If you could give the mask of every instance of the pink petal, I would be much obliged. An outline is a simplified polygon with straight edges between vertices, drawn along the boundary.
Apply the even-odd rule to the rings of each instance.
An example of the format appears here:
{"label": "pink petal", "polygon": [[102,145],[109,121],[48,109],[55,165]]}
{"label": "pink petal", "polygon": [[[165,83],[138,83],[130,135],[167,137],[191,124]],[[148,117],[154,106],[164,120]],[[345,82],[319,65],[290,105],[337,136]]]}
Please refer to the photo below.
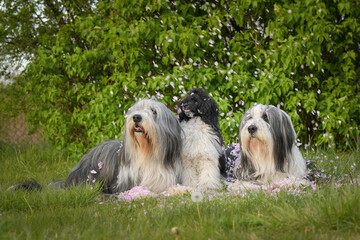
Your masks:
{"label": "pink petal", "polygon": [[99,170],[101,170],[103,166],[103,162],[99,162],[98,165]]}

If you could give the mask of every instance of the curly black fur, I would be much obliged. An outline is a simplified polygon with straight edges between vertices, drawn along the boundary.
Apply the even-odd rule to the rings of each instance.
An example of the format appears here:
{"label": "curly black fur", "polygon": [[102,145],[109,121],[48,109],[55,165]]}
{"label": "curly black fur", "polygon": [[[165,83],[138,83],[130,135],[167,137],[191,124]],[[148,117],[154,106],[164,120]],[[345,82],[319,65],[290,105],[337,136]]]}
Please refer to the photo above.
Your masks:
{"label": "curly black fur", "polygon": [[[219,120],[218,122],[219,114],[219,110],[218,105],[214,99],[208,95],[204,89],[200,88],[195,88],[188,92],[186,97],[178,102],[178,106],[181,110],[179,117],[180,122],[185,120],[186,122],[190,119],[195,116],[199,116],[203,121],[211,126],[217,133],[221,133],[219,135],[222,141],[221,132],[219,128]],[[193,115],[191,117],[184,111],[190,110]]]}

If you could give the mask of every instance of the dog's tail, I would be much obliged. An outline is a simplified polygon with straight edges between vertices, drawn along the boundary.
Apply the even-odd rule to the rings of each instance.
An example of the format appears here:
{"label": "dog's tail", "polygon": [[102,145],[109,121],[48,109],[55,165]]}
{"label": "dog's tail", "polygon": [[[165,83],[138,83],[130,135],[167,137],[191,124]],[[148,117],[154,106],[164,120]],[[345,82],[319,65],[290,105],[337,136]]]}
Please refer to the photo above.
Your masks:
{"label": "dog's tail", "polygon": [[102,184],[102,191],[105,193],[112,193],[116,192],[117,178],[119,169],[120,155],[120,150],[123,143],[119,140],[105,140],[98,145],[92,149],[82,157],[78,164],[70,171],[65,182],[65,187],[81,185],[82,184],[93,184],[96,182]]}
{"label": "dog's tail", "polygon": [[24,190],[28,191],[32,191],[37,190],[35,191],[40,191],[45,187],[47,187],[53,189],[63,189],[65,185],[64,181],[62,180],[55,180],[45,186],[39,183],[34,179],[31,179],[26,181],[18,183],[9,187],[7,190],[8,191],[15,191],[23,189]]}
{"label": "dog's tail", "polygon": [[102,142],[97,146],[95,147],[82,157],[78,164],[70,171],[65,181],[60,180],[56,180],[47,185],[42,185],[33,179],[23,182],[18,183],[8,188],[8,190],[17,190],[22,189],[30,191],[37,190],[41,190],[45,187],[55,189],[59,189],[86,184],[93,185],[95,182],[101,185],[102,191],[105,193],[112,193],[116,192],[116,188],[120,157],[120,149],[122,145],[122,142],[118,140],[107,140]]}

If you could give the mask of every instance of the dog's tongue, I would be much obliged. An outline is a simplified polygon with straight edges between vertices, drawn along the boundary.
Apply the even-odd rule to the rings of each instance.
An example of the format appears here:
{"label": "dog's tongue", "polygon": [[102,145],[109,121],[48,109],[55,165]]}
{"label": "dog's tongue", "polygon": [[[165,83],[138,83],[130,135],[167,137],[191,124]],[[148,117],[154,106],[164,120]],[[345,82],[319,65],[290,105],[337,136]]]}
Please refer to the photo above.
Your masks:
{"label": "dog's tongue", "polygon": [[186,109],[184,109],[184,112],[190,112],[192,110]]}
{"label": "dog's tongue", "polygon": [[135,126],[135,131],[138,132],[144,132],[144,129],[142,127],[138,126],[136,128]]}

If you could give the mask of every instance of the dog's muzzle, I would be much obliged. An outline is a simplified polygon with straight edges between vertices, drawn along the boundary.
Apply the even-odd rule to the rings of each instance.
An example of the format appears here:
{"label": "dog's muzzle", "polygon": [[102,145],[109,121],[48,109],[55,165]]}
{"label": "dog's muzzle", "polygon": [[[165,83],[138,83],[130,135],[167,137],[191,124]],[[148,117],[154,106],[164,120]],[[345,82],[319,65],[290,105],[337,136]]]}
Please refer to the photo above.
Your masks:
{"label": "dog's muzzle", "polygon": [[142,116],[140,114],[136,114],[133,116],[133,120],[135,124],[135,132],[142,133],[146,132],[145,131],[143,127],[141,127],[139,123],[142,121]]}
{"label": "dog's muzzle", "polygon": [[252,126],[251,124],[248,128],[248,132],[251,133],[249,134],[253,136],[256,132],[258,128],[257,127],[257,126],[252,124]]}
{"label": "dog's muzzle", "polygon": [[181,106],[183,110],[184,113],[192,112],[191,111],[188,103],[182,103]]}

